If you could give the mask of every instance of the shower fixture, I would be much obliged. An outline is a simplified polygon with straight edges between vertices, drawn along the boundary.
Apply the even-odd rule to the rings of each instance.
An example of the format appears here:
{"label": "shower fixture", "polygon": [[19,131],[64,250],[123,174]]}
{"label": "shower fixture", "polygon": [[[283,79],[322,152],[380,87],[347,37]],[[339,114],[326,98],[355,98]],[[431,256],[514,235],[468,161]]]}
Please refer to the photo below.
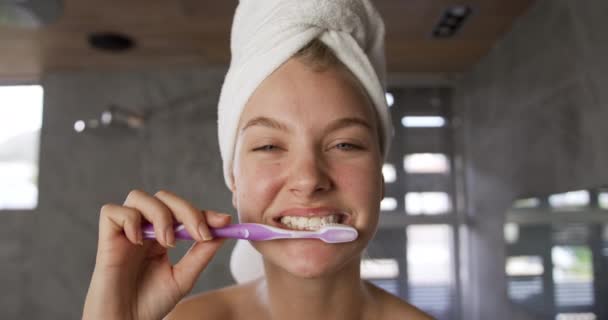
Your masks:
{"label": "shower fixture", "polygon": [[105,128],[118,128],[139,129],[144,126],[146,117],[141,114],[115,105],[111,105],[100,114],[99,118],[97,118],[86,120],[77,120],[74,124],[74,130],[79,133],[92,129]]}

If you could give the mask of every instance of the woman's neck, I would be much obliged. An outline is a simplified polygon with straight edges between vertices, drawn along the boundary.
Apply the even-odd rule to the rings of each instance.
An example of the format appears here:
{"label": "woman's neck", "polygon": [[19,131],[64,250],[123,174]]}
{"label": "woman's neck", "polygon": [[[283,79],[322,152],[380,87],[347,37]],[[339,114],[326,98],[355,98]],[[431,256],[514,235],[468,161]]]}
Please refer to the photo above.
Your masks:
{"label": "woman's neck", "polygon": [[265,265],[266,277],[259,284],[257,290],[268,313],[268,319],[290,319],[294,320],[303,319],[363,319],[369,308],[372,297],[365,284],[360,278],[360,267],[357,259],[338,272],[334,274],[316,278],[300,278],[288,273],[284,270],[270,264]]}

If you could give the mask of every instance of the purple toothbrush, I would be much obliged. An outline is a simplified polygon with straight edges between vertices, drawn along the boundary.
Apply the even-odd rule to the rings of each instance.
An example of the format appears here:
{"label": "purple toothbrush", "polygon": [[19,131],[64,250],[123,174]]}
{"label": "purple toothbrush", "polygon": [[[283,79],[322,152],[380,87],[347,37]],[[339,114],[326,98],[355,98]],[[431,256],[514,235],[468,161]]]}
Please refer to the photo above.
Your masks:
{"label": "purple toothbrush", "polygon": [[[327,243],[340,243],[354,241],[358,236],[358,232],[354,228],[345,225],[333,224],[322,226],[318,231],[307,231],[287,230],[262,224],[250,223],[243,223],[239,224],[233,224],[226,227],[218,228],[209,228],[214,237],[244,239],[258,241],[280,239],[319,239]],[[193,240],[182,224],[176,224],[174,229],[176,239],[187,240]],[[142,226],[143,236],[144,239],[154,239],[155,236],[152,224],[147,223]]]}

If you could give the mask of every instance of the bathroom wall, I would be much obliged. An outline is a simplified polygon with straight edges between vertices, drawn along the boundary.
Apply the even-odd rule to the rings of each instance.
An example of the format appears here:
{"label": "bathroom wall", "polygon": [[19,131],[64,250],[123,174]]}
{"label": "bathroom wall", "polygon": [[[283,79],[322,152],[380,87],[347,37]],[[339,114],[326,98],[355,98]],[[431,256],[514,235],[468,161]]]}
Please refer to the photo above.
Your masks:
{"label": "bathroom wall", "polygon": [[[99,210],[104,203],[122,204],[129,191],[136,188],[152,193],[162,189],[173,191],[201,208],[232,212],[230,193],[223,182],[216,130],[216,107],[225,68],[200,68],[196,69],[160,69],[156,71],[105,72],[91,71],[49,73],[41,80],[45,91],[43,125],[41,136],[39,192],[39,207],[34,211],[0,212],[0,286],[3,292],[0,301],[1,319],[76,319],[80,317],[83,303],[95,261]],[[78,133],[73,129],[75,120],[98,118],[101,112],[113,104],[135,111],[146,111],[150,114],[143,128],[136,130],[124,128],[93,129]],[[224,286],[233,282],[227,265],[232,242],[227,243],[199,280],[193,292]],[[170,254],[174,261],[188,249],[182,244]]]}
{"label": "bathroom wall", "polygon": [[517,20],[512,30],[471,71],[464,74],[456,83],[454,100],[457,114],[461,121],[461,140],[466,168],[468,210],[471,226],[468,266],[467,271],[470,277],[465,283],[465,319],[524,319],[524,315],[508,302],[504,277],[505,250],[503,244],[503,226],[505,213],[514,198],[597,186],[608,183],[608,65],[608,34],[608,2],[601,0],[576,1],[558,0],[539,0],[526,14]]}

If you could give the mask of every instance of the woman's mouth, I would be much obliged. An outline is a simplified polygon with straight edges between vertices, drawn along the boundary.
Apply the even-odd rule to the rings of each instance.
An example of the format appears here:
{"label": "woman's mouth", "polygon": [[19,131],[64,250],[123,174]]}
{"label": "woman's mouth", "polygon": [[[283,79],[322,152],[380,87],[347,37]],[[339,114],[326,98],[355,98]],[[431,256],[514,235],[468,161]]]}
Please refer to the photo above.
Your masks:
{"label": "woman's mouth", "polygon": [[345,222],[346,216],[341,213],[336,213],[334,214],[330,214],[323,216],[292,216],[286,215],[275,219],[281,226],[290,229],[295,230],[316,231],[323,227],[323,226],[335,224],[341,224]]}

